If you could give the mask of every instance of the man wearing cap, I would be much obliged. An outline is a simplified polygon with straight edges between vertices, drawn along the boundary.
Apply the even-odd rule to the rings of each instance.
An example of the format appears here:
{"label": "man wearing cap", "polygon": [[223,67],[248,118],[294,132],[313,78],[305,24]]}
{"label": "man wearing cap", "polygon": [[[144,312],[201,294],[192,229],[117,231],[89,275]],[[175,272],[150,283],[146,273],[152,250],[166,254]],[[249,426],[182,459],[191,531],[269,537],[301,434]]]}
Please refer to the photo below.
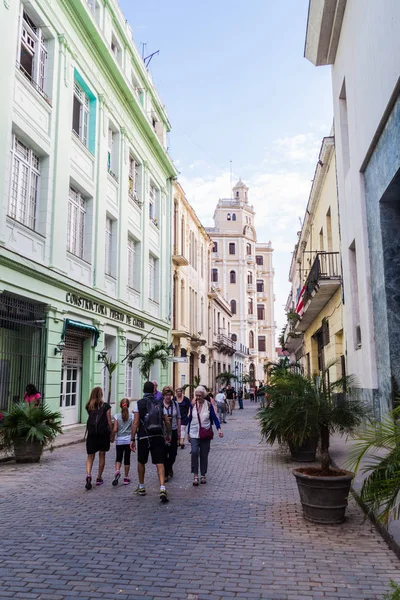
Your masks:
{"label": "man wearing cap", "polygon": [[[136,494],[142,496],[146,495],[144,482],[145,476],[145,466],[147,463],[149,454],[151,454],[152,463],[156,465],[160,486],[160,498],[161,502],[169,502],[165,486],[165,476],[164,465],[165,443],[170,441],[171,430],[170,421],[167,416],[164,415],[163,402],[154,398],[154,386],[153,382],[148,381],[144,384],[143,391],[143,398],[136,403],[131,435],[131,442],[130,446],[132,451],[136,452],[136,443],[135,439],[137,433],[137,444],[138,472],[139,484],[136,490]],[[160,427],[146,430],[145,423],[150,411],[157,416],[157,410],[160,416],[158,416]],[[166,432],[166,440],[164,437],[164,428]]]}

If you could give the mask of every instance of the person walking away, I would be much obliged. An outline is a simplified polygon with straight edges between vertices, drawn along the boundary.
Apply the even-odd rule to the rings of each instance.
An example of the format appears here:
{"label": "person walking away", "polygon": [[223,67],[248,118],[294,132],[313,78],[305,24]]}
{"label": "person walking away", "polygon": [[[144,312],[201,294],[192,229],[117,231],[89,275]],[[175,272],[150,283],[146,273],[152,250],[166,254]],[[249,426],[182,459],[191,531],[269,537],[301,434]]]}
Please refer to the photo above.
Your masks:
{"label": "person walking away", "polygon": [[228,402],[229,408],[229,414],[232,415],[235,408],[235,391],[233,387],[229,384],[226,389],[225,395]]}
{"label": "person walking away", "polygon": [[164,414],[168,419],[170,423],[171,434],[170,438],[170,442],[165,444],[164,464],[165,474],[165,482],[166,482],[173,477],[173,466],[176,460],[178,444],[178,439],[180,439],[181,423],[181,418],[179,406],[175,399],[173,397],[173,392],[172,388],[165,385],[162,391],[163,396]]}
{"label": "person walking away", "polygon": [[26,386],[26,390],[24,395],[24,399],[28,404],[32,404],[33,406],[38,407],[40,404],[41,399],[41,395],[33,384],[29,384]]}
{"label": "person walking away", "polygon": [[191,471],[193,474],[193,486],[199,486],[199,458],[200,460],[200,472],[201,476],[200,483],[207,484],[206,478],[208,467],[208,457],[210,449],[210,443],[213,436],[212,424],[214,423],[218,432],[220,438],[224,437],[221,428],[220,423],[216,415],[212,404],[206,400],[206,391],[203,386],[199,386],[195,389],[194,396],[194,401],[189,418],[188,431],[188,438],[191,444]]}
{"label": "person walking away", "polygon": [[89,399],[85,407],[88,414],[86,433],[87,433],[86,442],[87,457],[86,464],[86,490],[92,489],[92,469],[96,453],[99,453],[98,475],[96,482],[96,486],[100,486],[104,483],[102,477],[105,465],[105,456],[110,448],[110,439],[112,427],[111,418],[111,405],[103,401],[103,391],[101,387],[95,387],[92,391]]}
{"label": "person walking away", "polygon": [[266,392],[265,387],[262,385],[258,388],[257,393],[257,399],[260,403],[260,408],[265,408],[266,402],[265,394]]}
{"label": "person walking away", "polygon": [[217,394],[216,396],[216,400],[218,416],[220,422],[226,423],[226,414],[228,406],[227,404],[226,397],[222,390],[223,389],[219,389]]}
{"label": "person walking away", "polygon": [[116,447],[116,452],[115,475],[111,485],[117,486],[121,475],[120,471],[122,463],[124,463],[124,477],[123,484],[126,485],[130,484],[130,480],[129,476],[131,452],[130,445],[132,427],[134,416],[129,410],[130,403],[128,398],[123,398],[120,403],[121,412],[115,416],[112,436],[111,441],[115,439]]}
{"label": "person walking away", "polygon": [[176,400],[179,406],[181,417],[180,443],[180,448],[184,449],[185,445],[185,441],[188,421],[190,408],[191,406],[190,399],[186,396],[183,395],[182,387],[175,390],[176,394]]}
{"label": "person walking away", "polygon": [[210,389],[207,394],[207,389],[206,392],[206,400],[208,400],[213,406],[215,413],[217,410],[217,406],[216,402],[214,398],[213,392]]}
{"label": "person walking away", "polygon": [[154,396],[156,400],[162,401],[163,399],[163,397],[162,392],[158,391],[158,385],[157,381],[153,381],[154,389]]}
{"label": "person walking away", "polygon": [[[166,490],[165,485],[164,456],[165,452],[165,442],[170,440],[170,424],[169,420],[163,413],[163,402],[155,399],[154,394],[154,386],[152,382],[148,381],[144,383],[143,392],[143,397],[137,403],[131,434],[131,442],[130,446],[132,451],[136,453],[136,434],[137,438],[138,476],[139,482],[136,493],[141,496],[146,495],[145,484],[145,470],[149,455],[151,455],[152,463],[156,466],[160,487],[160,498],[161,502],[165,503],[169,501]],[[166,438],[164,438],[164,427],[166,431]]]}
{"label": "person walking away", "polygon": [[243,410],[243,391],[240,387],[237,393],[239,408],[241,410]]}

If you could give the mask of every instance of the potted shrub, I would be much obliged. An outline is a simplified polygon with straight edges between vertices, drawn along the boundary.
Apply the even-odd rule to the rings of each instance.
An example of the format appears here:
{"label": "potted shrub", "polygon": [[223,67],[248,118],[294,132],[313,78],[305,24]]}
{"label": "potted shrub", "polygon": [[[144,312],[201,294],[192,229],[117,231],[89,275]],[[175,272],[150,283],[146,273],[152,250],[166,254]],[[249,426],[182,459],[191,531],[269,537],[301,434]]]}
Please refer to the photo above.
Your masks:
{"label": "potted shrub", "polygon": [[348,466],[356,471],[359,469],[368,475],[363,482],[360,493],[360,498],[371,516],[387,526],[390,519],[400,519],[400,513],[400,406],[392,411],[380,421],[372,421],[362,431],[357,434],[357,442],[353,446],[349,455]]}
{"label": "potted shrub", "polygon": [[61,415],[59,412],[50,410],[43,402],[38,407],[24,402],[20,402],[13,405],[8,412],[4,412],[0,429],[0,441],[5,447],[14,448],[14,452],[17,463],[38,462],[41,456],[44,447],[52,442],[55,438],[57,434],[62,433],[61,426]]}

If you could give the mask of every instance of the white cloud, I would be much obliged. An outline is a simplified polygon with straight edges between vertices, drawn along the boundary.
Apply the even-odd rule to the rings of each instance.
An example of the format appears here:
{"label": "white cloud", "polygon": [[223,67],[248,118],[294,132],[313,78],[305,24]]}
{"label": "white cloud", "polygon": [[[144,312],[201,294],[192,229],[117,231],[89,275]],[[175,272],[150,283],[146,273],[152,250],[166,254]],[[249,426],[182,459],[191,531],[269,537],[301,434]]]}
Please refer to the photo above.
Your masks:
{"label": "white cloud", "polygon": [[288,160],[295,163],[306,162],[315,162],[317,157],[321,141],[314,133],[305,133],[279,139],[274,142],[276,148],[280,155],[281,160]]}

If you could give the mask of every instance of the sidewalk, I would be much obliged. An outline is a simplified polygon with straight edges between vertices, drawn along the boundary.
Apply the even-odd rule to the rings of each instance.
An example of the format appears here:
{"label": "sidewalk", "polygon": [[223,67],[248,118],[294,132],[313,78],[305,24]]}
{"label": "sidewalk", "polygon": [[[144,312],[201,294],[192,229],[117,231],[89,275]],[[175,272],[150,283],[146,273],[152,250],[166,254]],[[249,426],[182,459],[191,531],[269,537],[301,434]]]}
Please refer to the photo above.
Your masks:
{"label": "sidewalk", "polygon": [[[330,452],[331,458],[335,465],[340,468],[349,469],[346,465],[348,458],[350,448],[357,441],[346,437],[336,434],[331,436],[330,445]],[[377,524],[378,529],[387,542],[393,549],[400,558],[400,520],[392,520],[387,528],[381,524]],[[367,461],[364,459],[353,480],[352,487],[355,496],[359,501],[359,495],[362,485],[368,474],[362,473],[362,467]]]}

